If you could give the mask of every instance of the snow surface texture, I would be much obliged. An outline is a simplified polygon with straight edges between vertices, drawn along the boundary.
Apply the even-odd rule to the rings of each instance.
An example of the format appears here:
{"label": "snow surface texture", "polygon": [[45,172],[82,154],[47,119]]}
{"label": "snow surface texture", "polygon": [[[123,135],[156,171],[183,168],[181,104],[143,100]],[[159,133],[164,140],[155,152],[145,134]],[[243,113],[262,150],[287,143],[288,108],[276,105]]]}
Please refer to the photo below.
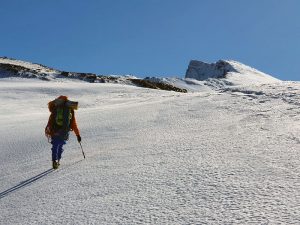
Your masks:
{"label": "snow surface texture", "polygon": [[[187,94],[155,90],[119,84],[95,84],[78,81],[63,80],[47,82],[33,79],[3,78],[0,82],[0,98],[1,102],[0,121],[0,225],[33,224],[300,224],[300,107],[300,82],[282,82],[247,85],[215,85],[218,81],[199,81],[190,78],[186,84],[182,81],[166,79],[170,82],[178,82],[194,91]],[[82,144],[87,158],[83,160],[80,147],[72,134],[65,148],[60,170],[51,170],[51,146],[44,136],[44,130],[49,114],[46,103],[62,94],[79,101],[80,107],[76,115],[82,138]]]}

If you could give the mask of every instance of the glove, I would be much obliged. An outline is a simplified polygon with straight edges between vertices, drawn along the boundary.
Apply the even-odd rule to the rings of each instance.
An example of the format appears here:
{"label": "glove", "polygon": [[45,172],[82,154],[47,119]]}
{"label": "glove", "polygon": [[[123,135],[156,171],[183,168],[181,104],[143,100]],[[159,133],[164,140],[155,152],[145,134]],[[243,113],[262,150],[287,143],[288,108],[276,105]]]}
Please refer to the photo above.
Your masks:
{"label": "glove", "polygon": [[80,142],[81,142],[81,136],[79,135],[77,135],[77,141]]}
{"label": "glove", "polygon": [[50,127],[47,126],[45,129],[45,134],[47,137],[51,135],[51,132]]}

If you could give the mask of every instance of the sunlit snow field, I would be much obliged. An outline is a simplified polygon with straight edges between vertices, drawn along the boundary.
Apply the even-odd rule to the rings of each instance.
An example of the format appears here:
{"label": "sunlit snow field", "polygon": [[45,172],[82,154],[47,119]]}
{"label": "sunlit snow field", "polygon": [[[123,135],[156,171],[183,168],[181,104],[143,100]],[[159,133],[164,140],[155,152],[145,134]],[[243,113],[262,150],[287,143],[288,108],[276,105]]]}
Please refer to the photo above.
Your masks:
{"label": "sunlit snow field", "polygon": [[[186,94],[148,89],[118,84],[93,84],[76,81],[47,82],[12,78],[0,80],[0,224],[184,224],[300,224],[300,83],[288,82],[214,90],[208,89]],[[83,148],[87,157],[84,161],[80,147],[73,134],[65,147],[61,168],[55,171],[51,169],[51,146],[44,135],[44,131],[49,115],[47,103],[60,95],[68,95],[71,100],[79,101],[80,106],[76,114],[78,125],[81,132]]]}

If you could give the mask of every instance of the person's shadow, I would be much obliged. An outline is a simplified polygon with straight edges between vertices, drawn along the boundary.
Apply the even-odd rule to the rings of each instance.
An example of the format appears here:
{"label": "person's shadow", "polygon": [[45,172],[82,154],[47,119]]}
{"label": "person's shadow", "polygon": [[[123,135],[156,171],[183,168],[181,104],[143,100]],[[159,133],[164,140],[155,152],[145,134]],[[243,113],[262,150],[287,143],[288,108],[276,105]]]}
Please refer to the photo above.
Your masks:
{"label": "person's shadow", "polygon": [[31,178],[21,182],[17,185],[6,190],[0,193],[0,199],[4,198],[5,197],[11,193],[12,193],[24,187],[29,185],[45,176],[54,171],[54,169],[49,169]]}

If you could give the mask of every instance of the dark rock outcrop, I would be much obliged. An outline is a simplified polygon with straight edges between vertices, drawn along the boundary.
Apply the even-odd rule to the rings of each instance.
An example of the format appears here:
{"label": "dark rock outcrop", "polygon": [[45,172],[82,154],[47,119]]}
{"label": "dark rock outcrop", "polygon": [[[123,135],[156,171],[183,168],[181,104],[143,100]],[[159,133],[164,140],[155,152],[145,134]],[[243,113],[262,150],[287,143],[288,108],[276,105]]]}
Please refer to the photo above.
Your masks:
{"label": "dark rock outcrop", "polygon": [[237,72],[228,62],[221,60],[215,63],[211,63],[211,64],[195,60],[191,60],[189,64],[188,68],[186,72],[185,78],[192,78],[198,80],[205,80],[209,78],[226,78],[226,74],[229,72]]}

